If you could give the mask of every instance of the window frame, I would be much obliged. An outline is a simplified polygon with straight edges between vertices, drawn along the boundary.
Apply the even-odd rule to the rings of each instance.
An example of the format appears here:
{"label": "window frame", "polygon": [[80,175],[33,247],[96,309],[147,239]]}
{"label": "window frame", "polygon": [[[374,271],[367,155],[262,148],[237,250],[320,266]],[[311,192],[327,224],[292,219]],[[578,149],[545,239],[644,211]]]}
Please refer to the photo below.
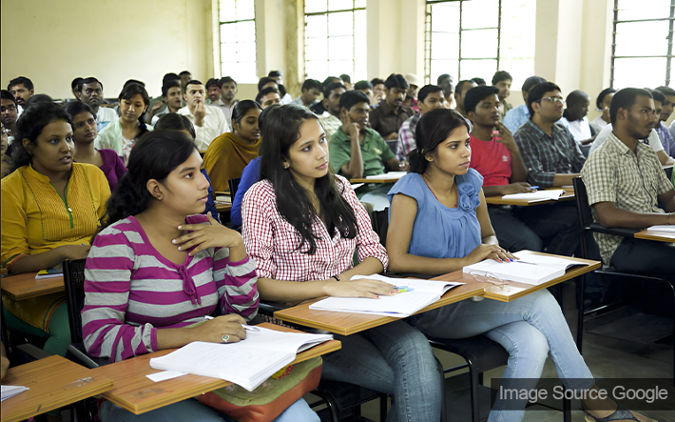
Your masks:
{"label": "window frame", "polygon": [[[257,14],[254,0],[251,0],[254,8],[253,14],[253,18],[225,21],[221,21],[221,10],[222,2],[219,0],[217,4],[218,8],[217,14],[218,20],[217,30],[218,42],[218,54],[219,72],[222,78],[224,76],[230,76],[238,83],[253,83],[254,80],[249,81],[242,75],[237,75],[231,74],[225,75],[223,71],[223,58],[222,54],[223,46],[223,41],[221,37],[222,30],[222,26],[247,22],[253,22],[254,26],[254,40],[255,50],[257,53],[257,23],[256,18]],[[254,55],[254,67],[257,71],[257,57]],[[235,12],[236,10],[238,0],[235,0]],[[237,60],[233,63],[246,63]],[[239,44],[237,41],[235,44]]]}

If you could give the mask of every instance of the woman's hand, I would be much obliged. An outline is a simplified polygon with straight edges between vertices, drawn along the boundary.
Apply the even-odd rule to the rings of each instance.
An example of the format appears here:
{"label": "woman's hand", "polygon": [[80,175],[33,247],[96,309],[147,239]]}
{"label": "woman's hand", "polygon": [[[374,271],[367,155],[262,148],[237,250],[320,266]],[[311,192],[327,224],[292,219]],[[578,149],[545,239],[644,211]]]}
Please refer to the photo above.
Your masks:
{"label": "woman's hand", "polygon": [[[201,341],[217,343],[232,343],[237,342],[246,338],[246,333],[242,324],[245,324],[245,320],[238,314],[227,314],[229,315],[219,316],[200,324],[193,326],[189,328],[192,341]],[[228,336],[226,341],[224,341],[224,336]]]}
{"label": "woman's hand", "polygon": [[54,249],[62,256],[62,260],[68,259],[70,260],[85,259],[87,256],[90,249],[90,245],[63,245]]}
{"label": "woman's hand", "polygon": [[178,247],[178,249],[184,251],[194,247],[189,253],[191,256],[205,249],[213,247],[238,248],[243,248],[243,241],[241,235],[236,231],[228,228],[222,225],[209,214],[208,216],[209,224],[187,224],[178,226],[179,230],[189,232],[172,240],[172,243]]}
{"label": "woman's hand", "polygon": [[382,295],[389,295],[393,294],[393,287],[391,284],[380,281],[363,278],[364,279],[337,281],[328,281],[325,290],[326,294],[330,296],[343,297],[354,297],[377,298]]}
{"label": "woman's hand", "polygon": [[481,244],[472,251],[465,259],[467,261],[464,266],[473,264],[484,260],[485,259],[492,259],[498,262],[508,262],[519,259],[499,246],[492,244]]}

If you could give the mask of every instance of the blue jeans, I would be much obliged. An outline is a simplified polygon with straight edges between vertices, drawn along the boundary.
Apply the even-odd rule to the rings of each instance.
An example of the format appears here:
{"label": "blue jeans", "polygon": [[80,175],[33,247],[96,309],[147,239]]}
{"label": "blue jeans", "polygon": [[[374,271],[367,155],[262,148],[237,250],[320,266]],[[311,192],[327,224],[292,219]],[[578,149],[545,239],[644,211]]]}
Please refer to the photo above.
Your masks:
{"label": "blue jeans", "polygon": [[[138,422],[150,422],[181,421],[200,422],[234,422],[232,419],[205,405],[193,399],[187,399],[140,415],[136,415],[107,401],[102,402],[99,412],[99,416],[102,422]],[[280,415],[273,420],[276,422],[319,422],[319,417],[301,397],[289,407]]]}
{"label": "blue jeans", "polygon": [[443,392],[442,377],[428,341],[422,333],[404,321],[397,321],[371,329],[357,335],[342,337],[336,336],[342,343],[342,349],[335,353],[325,356],[322,376],[327,379],[355,384],[380,392],[390,394],[393,398],[392,407],[387,417],[387,421],[410,421],[431,422],[440,420]]}
{"label": "blue jeans", "polygon": [[[566,321],[558,304],[550,293],[544,289],[509,302],[504,302],[486,299],[478,302],[466,301],[444,307],[413,317],[412,320],[421,331],[432,337],[460,339],[482,334],[501,345],[509,354],[508,363],[503,375],[504,379],[516,378],[532,380],[531,385],[518,384],[533,389],[540,375],[549,352],[559,377],[567,387],[580,388],[590,388],[594,383],[593,377],[576,346]],[[522,409],[514,410],[497,410],[502,406],[498,399],[487,421],[519,421],[523,419],[526,401],[522,401]],[[570,386],[565,379],[578,379],[589,380],[581,385]]]}

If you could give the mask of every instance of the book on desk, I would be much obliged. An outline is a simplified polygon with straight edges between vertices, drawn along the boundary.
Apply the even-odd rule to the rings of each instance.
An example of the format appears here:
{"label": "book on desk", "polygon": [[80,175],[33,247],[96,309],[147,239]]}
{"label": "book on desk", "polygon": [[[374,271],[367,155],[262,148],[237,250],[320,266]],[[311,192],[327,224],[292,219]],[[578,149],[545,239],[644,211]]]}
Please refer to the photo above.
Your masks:
{"label": "book on desk", "polygon": [[193,342],[175,351],[163,356],[150,359],[150,367],[157,369],[175,371],[218,378],[232,382],[248,390],[252,391],[279,370],[289,364],[296,358],[296,354],[333,338],[331,334],[315,334],[282,332],[261,327],[250,327],[246,326],[247,338],[241,341],[226,344],[203,342]]}
{"label": "book on desk", "polygon": [[489,277],[505,281],[512,281],[534,285],[537,285],[561,276],[565,274],[566,270],[577,265],[585,266],[590,264],[565,257],[558,257],[547,255],[538,254],[530,251],[521,251],[512,254],[520,259],[509,262],[499,262],[491,259],[487,259],[463,268],[464,273]]}
{"label": "book on desk", "polygon": [[508,194],[502,196],[502,199],[507,200],[527,200],[530,202],[542,201],[557,200],[565,193],[565,189],[547,189],[545,190],[539,190],[531,192]]}

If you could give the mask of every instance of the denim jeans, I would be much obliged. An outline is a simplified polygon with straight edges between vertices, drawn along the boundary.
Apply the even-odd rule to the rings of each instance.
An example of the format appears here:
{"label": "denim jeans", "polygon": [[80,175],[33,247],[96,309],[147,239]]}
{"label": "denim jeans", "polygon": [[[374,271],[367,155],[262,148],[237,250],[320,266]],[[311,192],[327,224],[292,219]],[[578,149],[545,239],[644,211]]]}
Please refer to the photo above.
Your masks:
{"label": "denim jeans", "polygon": [[324,357],[323,377],[330,380],[346,382],[362,386],[380,392],[390,394],[393,398],[392,407],[387,417],[387,421],[409,421],[432,422],[440,420],[441,407],[443,398],[442,376],[438,368],[428,341],[422,333],[404,321],[396,321],[358,334],[345,337],[336,336],[342,343],[342,350]]}
{"label": "denim jeans", "polygon": [[[433,337],[458,339],[483,334],[503,347],[509,354],[507,366],[502,378],[525,378],[532,379],[531,385],[522,386],[532,388],[536,387],[536,381],[541,375],[546,357],[550,355],[560,378],[567,387],[582,388],[590,388],[594,383],[592,375],[576,346],[566,321],[558,304],[548,290],[541,290],[509,302],[503,302],[486,299],[478,302],[466,301],[444,307],[413,317],[412,321],[422,332]],[[523,406],[517,410],[498,410],[502,405],[497,401],[490,414],[488,421],[519,421],[523,419],[526,401],[517,404]],[[565,379],[578,379],[589,380],[582,385],[565,383]]]}
{"label": "denim jeans", "polygon": [[[102,422],[157,422],[174,421],[207,422],[234,422],[232,419],[205,405],[193,399],[187,399],[140,415],[136,415],[107,401],[102,402],[99,412],[99,416]],[[319,417],[309,406],[304,399],[299,399],[286,409],[282,414],[275,418],[273,422],[319,422]]]}

